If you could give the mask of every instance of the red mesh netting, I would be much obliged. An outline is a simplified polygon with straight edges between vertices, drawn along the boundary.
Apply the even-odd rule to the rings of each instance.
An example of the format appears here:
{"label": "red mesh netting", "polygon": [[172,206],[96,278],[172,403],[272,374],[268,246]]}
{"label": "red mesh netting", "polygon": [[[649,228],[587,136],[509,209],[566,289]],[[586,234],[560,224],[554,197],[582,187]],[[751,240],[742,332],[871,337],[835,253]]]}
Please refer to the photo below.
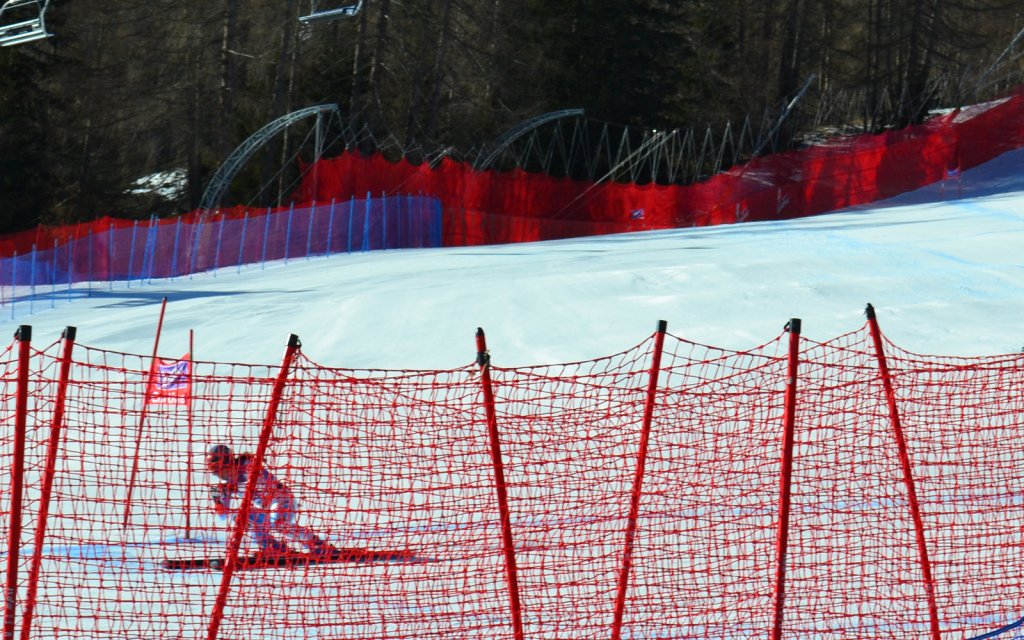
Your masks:
{"label": "red mesh netting", "polygon": [[[0,531],[8,545],[6,630],[23,638],[741,638],[971,638],[1011,623],[1024,613],[1020,556],[1024,356],[961,358],[913,355],[882,339],[877,353],[870,322],[864,328],[821,344],[785,333],[760,347],[737,353],[658,333],[632,349],[595,361],[510,369],[475,364],[449,371],[365,371],[322,367],[299,352],[278,365],[193,362],[190,405],[148,405],[151,359],[59,341],[30,353],[24,416],[25,457],[17,461],[20,342],[0,357],[7,427],[0,438],[0,483],[24,487],[20,514],[7,492],[0,499]],[[204,452],[218,442],[254,454],[298,498],[297,523],[344,552],[343,561],[250,567],[255,538],[250,529],[231,569],[168,570],[165,559],[223,559],[236,526],[211,510],[210,486],[217,482],[204,465]],[[784,473],[784,433],[792,425],[792,474]],[[788,381],[793,338],[799,339],[797,377]],[[61,375],[65,353],[71,353],[68,382]],[[310,557],[297,546],[289,558]]]}

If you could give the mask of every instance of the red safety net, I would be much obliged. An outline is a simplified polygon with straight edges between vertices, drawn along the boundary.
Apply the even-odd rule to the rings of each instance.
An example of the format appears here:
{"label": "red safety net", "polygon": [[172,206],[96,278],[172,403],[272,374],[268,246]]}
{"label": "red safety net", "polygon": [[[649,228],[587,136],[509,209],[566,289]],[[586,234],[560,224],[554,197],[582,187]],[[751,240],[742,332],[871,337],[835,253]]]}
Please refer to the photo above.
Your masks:
{"label": "red safety net", "polygon": [[[319,161],[305,172],[303,182],[292,196],[295,205],[251,214],[265,222],[245,232],[251,213],[242,207],[226,209],[211,217],[201,210],[166,220],[143,222],[108,218],[62,227],[42,227],[0,238],[0,257],[25,256],[51,250],[60,264],[46,282],[71,275],[95,274],[94,279],[167,276],[236,264],[330,251],[333,228],[333,251],[384,247],[457,246],[524,242],[659,229],[798,218],[877,201],[941,181],[951,181],[950,192],[957,193],[960,173],[1024,145],[1024,88],[1007,98],[938,116],[921,125],[879,134],[841,137],[793,151],[761,157],[689,186],[581,181],[522,171],[476,171],[471,165],[445,158],[434,165],[389,161],[382,155],[349,153]],[[29,282],[31,267],[22,265],[18,278],[0,263],[0,280]],[[434,230],[433,215],[420,196],[440,201],[440,229]],[[325,210],[338,208],[338,224],[332,227]],[[359,201],[357,219],[366,223],[352,225],[353,198]],[[159,234],[163,240],[154,260],[149,252],[156,244]],[[264,243],[267,236],[274,237],[269,254]],[[371,215],[368,202],[380,195]],[[61,250],[74,241],[82,246]],[[181,235],[180,224],[190,231]]]}
{"label": "red safety net", "polygon": [[1024,92],[1004,99],[939,116],[921,125],[879,134],[836,138],[823,144],[759,158],[695,184],[684,186],[612,182],[592,183],[515,170],[506,172],[473,170],[471,166],[446,158],[435,166],[388,161],[379,154],[368,157],[350,153],[319,161],[295,195],[299,201],[340,199],[372,193],[412,192],[438,197],[444,207],[444,246],[522,242],[636,231],[803,217],[884,199],[943,180],[958,180],[959,173],[1024,145]]}
{"label": "red safety net", "polygon": [[[972,638],[1012,623],[1024,613],[1021,512],[1024,501],[1024,355],[967,358],[913,355],[885,340],[871,317],[864,328],[821,344],[801,337],[798,328],[749,351],[723,350],[659,332],[631,349],[592,361],[523,368],[492,367],[484,345],[478,363],[440,371],[349,370],[322,366],[290,347],[279,365],[197,362],[161,373],[189,386],[184,405],[152,403],[151,358],[91,348],[64,339],[31,353],[23,380],[18,340],[0,358],[5,414],[12,418],[0,437],[0,481],[25,497],[19,512],[6,492],[0,499],[0,530],[7,544],[5,633],[22,638],[801,638]],[[238,525],[213,513],[205,451],[220,442],[253,455],[298,498],[296,524],[343,552],[315,565],[300,547],[277,566],[246,564],[255,539],[250,528],[226,568],[166,569],[164,560],[224,560]],[[243,488],[234,505],[256,511]]]}

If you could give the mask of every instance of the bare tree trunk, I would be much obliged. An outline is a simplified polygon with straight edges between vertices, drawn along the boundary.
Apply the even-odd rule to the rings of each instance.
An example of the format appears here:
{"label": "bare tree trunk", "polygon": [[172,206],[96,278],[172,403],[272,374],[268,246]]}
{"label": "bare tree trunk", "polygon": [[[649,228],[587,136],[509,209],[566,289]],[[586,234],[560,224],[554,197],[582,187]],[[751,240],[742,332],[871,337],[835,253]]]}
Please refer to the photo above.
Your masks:
{"label": "bare tree trunk", "polygon": [[[371,58],[367,82],[367,96],[379,105],[380,101],[380,72],[383,62],[388,50],[390,0],[381,0],[377,26],[376,40]],[[377,118],[369,112],[364,110],[363,115],[372,133]],[[364,108],[367,102],[364,100]]]}
{"label": "bare tree trunk", "polygon": [[231,151],[231,133],[234,129],[235,115],[235,94],[237,83],[237,67],[234,60],[237,48],[238,0],[225,0],[222,24],[220,59],[221,68],[218,101],[218,116],[219,124],[216,134],[217,138],[215,147],[221,157],[226,157]]}
{"label": "bare tree trunk", "polygon": [[[285,115],[287,106],[291,72],[291,62],[295,46],[298,11],[298,0],[286,0],[282,20],[284,28],[281,38],[277,62],[275,66],[273,86],[268,122]],[[274,174],[280,163],[279,159],[282,147],[281,141],[272,139],[264,146],[262,167],[260,184],[266,187],[274,184]],[[259,202],[262,206],[269,206],[276,203],[277,197],[265,190]]]}
{"label": "bare tree trunk", "polygon": [[450,33],[450,23],[452,7],[454,0],[445,0],[441,27],[436,46],[434,62],[432,72],[432,86],[428,119],[426,129],[426,136],[430,139],[434,138],[439,114],[441,92],[444,83],[443,62]]}
{"label": "bare tree trunk", "polygon": [[353,65],[351,81],[351,91],[349,105],[349,120],[348,125],[353,132],[358,132],[364,122],[363,118],[364,83],[363,75],[364,59],[369,26],[368,19],[369,12],[365,10],[360,12],[358,33],[356,39],[353,61]]}

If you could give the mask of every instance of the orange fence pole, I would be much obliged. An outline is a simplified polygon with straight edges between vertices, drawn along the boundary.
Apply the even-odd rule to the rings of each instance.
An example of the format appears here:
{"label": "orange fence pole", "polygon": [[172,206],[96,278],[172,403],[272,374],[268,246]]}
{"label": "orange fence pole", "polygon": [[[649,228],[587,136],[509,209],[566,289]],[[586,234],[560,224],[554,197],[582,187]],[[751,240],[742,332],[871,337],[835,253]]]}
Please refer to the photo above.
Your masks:
{"label": "orange fence pole", "polygon": [[507,493],[496,413],[492,382],[490,374],[490,358],[483,329],[479,327],[476,334],[477,362],[481,369],[481,380],[484,398],[492,461],[494,469],[495,485],[499,509],[502,538],[513,628],[514,640],[523,640],[524,636],[517,570]]}
{"label": "orange fence pole", "polygon": [[63,333],[64,347],[60,365],[59,377],[41,490],[40,503],[34,542],[33,554],[25,600],[20,639],[26,640],[30,638],[42,558],[54,478],[56,471],[56,463],[64,417],[66,399],[72,361],[72,355],[76,334],[76,328],[68,325]]}
{"label": "orange fence pole", "polygon": [[133,464],[128,483],[123,522],[123,527],[127,528],[130,516],[132,496],[139,467],[139,454],[146,416],[153,386],[157,365],[157,354],[167,301],[166,296],[162,301],[149,372],[145,385],[144,400],[140,415],[133,456]]}
{"label": "orange fence pole", "polygon": [[667,331],[667,322],[663,320],[658,323],[653,351],[639,446],[626,533],[622,564],[619,574],[612,629],[612,640],[620,640],[630,571],[632,566],[633,552],[639,514],[639,509],[654,408],[656,403],[658,381],[660,372],[665,335]]}
{"label": "orange fence pole", "polygon": [[781,640],[784,617],[786,567],[788,544],[794,443],[795,439],[795,420],[800,331],[801,320],[793,318],[786,326],[790,336],[784,405],[784,430],[781,459],[779,511],[776,550],[776,567],[774,587],[774,610],[771,640]]}
{"label": "orange fence pole", "polygon": [[19,344],[19,361],[17,377],[13,457],[11,464],[11,474],[7,556],[5,591],[4,625],[3,632],[5,640],[13,640],[17,601],[19,555],[21,542],[23,489],[27,425],[29,370],[32,327],[22,324],[14,335]]}
{"label": "orange fence pole", "polygon": [[248,524],[250,508],[256,493],[256,489],[263,467],[263,462],[277,417],[277,413],[294,357],[301,345],[298,336],[291,334],[279,373],[275,381],[257,448],[252,461],[244,495],[240,504],[232,534],[228,546],[220,585],[212,613],[208,630],[208,640],[215,640],[219,630],[233,574],[237,565],[238,553]]}
{"label": "orange fence pole", "polygon": [[940,640],[941,635],[935,589],[925,535],[924,523],[922,518],[905,437],[902,427],[893,384],[884,351],[882,336],[872,305],[868,304],[865,311],[876,352],[879,368],[879,373],[884,389],[894,435],[896,439],[904,483],[908,496],[908,502],[915,529],[916,541],[929,614],[931,637],[935,640]]}

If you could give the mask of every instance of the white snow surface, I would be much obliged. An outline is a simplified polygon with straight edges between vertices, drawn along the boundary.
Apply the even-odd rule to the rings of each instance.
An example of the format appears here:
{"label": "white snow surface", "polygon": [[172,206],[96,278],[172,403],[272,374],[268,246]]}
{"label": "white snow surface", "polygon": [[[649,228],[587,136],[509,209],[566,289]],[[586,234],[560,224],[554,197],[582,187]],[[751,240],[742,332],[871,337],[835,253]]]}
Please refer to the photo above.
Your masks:
{"label": "white snow surface", "polygon": [[476,356],[475,331],[484,328],[493,363],[505,367],[580,361],[616,353],[640,342],[664,319],[671,334],[696,342],[741,351],[774,339],[790,318],[801,318],[805,338],[823,341],[862,327],[866,303],[874,304],[882,331],[897,345],[916,353],[969,356],[1018,352],[1024,343],[1024,150],[1011,152],[953,179],[878,204],[802,219],[647,232],[512,245],[386,251],[295,259],[145,283],[81,283],[67,300],[44,304],[36,300],[31,316],[26,304],[0,310],[9,337],[21,323],[33,326],[33,343],[40,347],[58,339],[65,325],[78,327],[77,342],[93,347],[146,355],[151,354],[162,298],[168,300],[159,351],[166,358],[186,353],[193,329],[196,360],[274,364],[281,360],[290,333],[300,336],[306,356],[322,365],[362,369],[447,369],[471,363]]}

